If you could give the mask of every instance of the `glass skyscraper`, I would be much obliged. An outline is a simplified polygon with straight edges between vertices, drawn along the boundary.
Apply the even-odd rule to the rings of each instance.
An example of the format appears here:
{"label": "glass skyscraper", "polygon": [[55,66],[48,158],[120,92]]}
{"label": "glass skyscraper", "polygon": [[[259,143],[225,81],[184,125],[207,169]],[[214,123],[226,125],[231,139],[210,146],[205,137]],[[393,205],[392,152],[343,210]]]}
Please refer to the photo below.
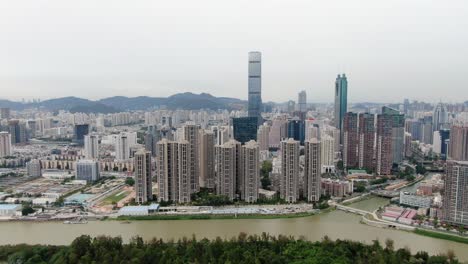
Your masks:
{"label": "glass skyscraper", "polygon": [[344,116],[347,111],[347,85],[348,87],[347,79],[345,74],[341,74],[343,75],[338,75],[335,82],[335,112],[334,116],[335,122],[335,127],[341,130]]}
{"label": "glass skyscraper", "polygon": [[262,123],[261,113],[262,109],[261,88],[261,52],[249,52],[248,57],[249,57],[248,72],[248,117],[256,117],[258,121],[258,125]]}

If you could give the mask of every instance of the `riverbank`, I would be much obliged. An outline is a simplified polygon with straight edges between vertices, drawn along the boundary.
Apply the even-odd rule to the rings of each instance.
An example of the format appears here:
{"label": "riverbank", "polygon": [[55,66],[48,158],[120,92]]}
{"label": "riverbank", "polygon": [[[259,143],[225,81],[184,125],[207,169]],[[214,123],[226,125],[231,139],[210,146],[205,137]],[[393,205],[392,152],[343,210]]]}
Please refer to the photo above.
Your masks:
{"label": "riverbank", "polygon": [[444,233],[440,232],[434,231],[425,230],[416,228],[413,232],[416,234],[433,238],[441,239],[455,242],[459,243],[468,244],[468,238],[466,238],[453,234]]}
{"label": "riverbank", "polygon": [[137,221],[160,220],[222,220],[245,219],[278,219],[299,218],[312,216],[317,214],[331,211],[331,209],[327,209],[320,212],[306,212],[291,214],[250,214],[224,215],[202,214],[191,214],[169,215],[165,215],[161,214],[157,215],[141,216],[120,216],[116,218],[106,218],[102,220],[132,221]]}

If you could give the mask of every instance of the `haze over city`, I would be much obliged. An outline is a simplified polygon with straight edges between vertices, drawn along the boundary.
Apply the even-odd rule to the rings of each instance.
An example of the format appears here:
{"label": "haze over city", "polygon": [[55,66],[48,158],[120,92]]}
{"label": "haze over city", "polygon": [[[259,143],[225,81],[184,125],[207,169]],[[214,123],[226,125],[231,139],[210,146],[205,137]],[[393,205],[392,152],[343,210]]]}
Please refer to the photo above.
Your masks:
{"label": "haze over city", "polygon": [[15,100],[37,98],[43,99],[68,96],[96,99],[117,95],[132,96],[168,96],[180,92],[209,93],[214,95],[246,99],[247,51],[258,50],[263,53],[263,101],[283,102],[295,98],[300,89],[308,92],[308,102],[332,102],[335,74],[346,72],[349,82],[349,102],[400,102],[405,98],[435,102],[459,102],[468,97],[465,78],[468,73],[468,38],[466,32],[468,24],[468,4],[464,1],[450,1],[450,5],[441,1],[360,1],[358,5],[353,1],[214,1],[70,1],[53,0],[49,1],[31,1],[27,4],[16,1],[5,1],[0,4],[0,75],[1,98]]}

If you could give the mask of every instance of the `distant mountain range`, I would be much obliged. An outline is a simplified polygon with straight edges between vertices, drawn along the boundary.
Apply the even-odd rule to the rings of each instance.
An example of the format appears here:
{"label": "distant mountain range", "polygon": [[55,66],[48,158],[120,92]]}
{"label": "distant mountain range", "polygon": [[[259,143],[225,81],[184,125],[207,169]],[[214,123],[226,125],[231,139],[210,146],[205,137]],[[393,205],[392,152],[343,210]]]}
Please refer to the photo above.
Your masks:
{"label": "distant mountain range", "polygon": [[0,107],[7,107],[15,110],[19,110],[39,108],[46,109],[51,111],[66,110],[71,112],[96,113],[111,113],[130,110],[143,110],[161,108],[173,110],[178,109],[190,110],[207,109],[215,110],[222,109],[232,110],[245,108],[246,101],[234,98],[220,97],[216,97],[206,93],[196,94],[187,92],[177,94],[167,97],[146,97],[148,96],[132,97],[116,96],[94,101],[86,99],[74,97],[66,97],[46,100],[34,103],[24,103],[0,99]]}

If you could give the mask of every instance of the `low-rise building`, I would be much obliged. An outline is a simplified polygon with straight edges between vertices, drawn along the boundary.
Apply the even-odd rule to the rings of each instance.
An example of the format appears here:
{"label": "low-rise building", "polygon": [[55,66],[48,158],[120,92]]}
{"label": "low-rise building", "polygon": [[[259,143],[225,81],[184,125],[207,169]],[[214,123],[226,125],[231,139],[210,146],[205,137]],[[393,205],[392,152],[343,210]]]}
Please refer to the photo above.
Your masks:
{"label": "low-rise building", "polygon": [[0,204],[0,216],[14,216],[19,214],[17,213],[21,213],[22,205],[20,204]]}
{"label": "low-rise building", "polygon": [[159,204],[152,204],[148,206],[128,206],[122,207],[119,211],[117,215],[120,216],[147,216],[156,213],[159,209]]}
{"label": "low-rise building", "polygon": [[400,192],[400,199],[399,204],[403,205],[420,208],[430,208],[432,203],[432,197],[428,196],[421,196],[413,194],[406,192]]}

